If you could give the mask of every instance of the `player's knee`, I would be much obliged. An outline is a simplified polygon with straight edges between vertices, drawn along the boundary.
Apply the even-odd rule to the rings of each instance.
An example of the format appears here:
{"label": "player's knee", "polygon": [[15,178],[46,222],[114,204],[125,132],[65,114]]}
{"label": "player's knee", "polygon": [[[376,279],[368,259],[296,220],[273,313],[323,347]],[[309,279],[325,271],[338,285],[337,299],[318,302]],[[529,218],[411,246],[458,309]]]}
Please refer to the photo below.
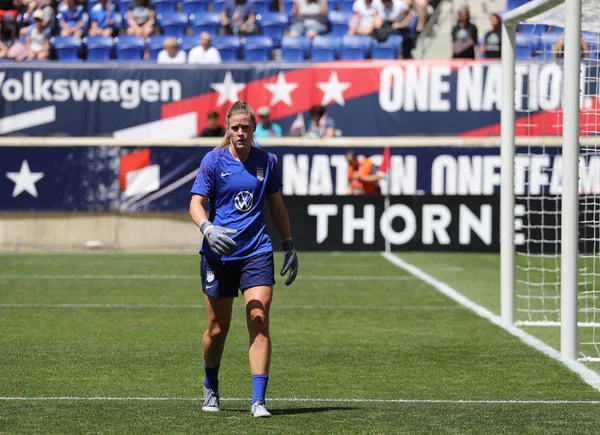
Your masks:
{"label": "player's knee", "polygon": [[266,331],[268,327],[268,323],[267,316],[265,312],[261,310],[253,310],[249,315],[248,322],[251,329],[257,332],[262,332]]}
{"label": "player's knee", "polygon": [[208,329],[208,333],[211,339],[216,340],[223,340],[225,339],[227,335],[229,330],[229,326],[227,326],[216,324],[211,324]]}

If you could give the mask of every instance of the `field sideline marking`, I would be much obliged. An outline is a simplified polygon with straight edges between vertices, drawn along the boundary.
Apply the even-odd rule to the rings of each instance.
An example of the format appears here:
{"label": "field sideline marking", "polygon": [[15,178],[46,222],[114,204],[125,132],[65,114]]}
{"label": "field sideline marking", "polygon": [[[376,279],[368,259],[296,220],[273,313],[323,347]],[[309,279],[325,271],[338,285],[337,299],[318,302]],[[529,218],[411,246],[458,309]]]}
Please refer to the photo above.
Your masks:
{"label": "field sideline marking", "polygon": [[525,343],[553,359],[561,363],[580,376],[589,385],[600,393],[600,374],[590,369],[583,364],[577,361],[573,361],[563,358],[559,351],[548,345],[537,338],[520,329],[513,325],[508,325],[502,321],[501,317],[474,302],[451,287],[447,284],[440,281],[413,265],[404,261],[396,255],[386,252],[380,253],[386,260],[427,283],[446,296],[472,311],[479,316],[487,320],[500,327],[512,335],[519,338]]}
{"label": "field sideline marking", "polygon": [[[407,404],[414,403],[419,404],[434,403],[445,404],[549,404],[553,405],[564,404],[581,404],[600,405],[600,400],[516,400],[518,399],[499,400],[455,399],[457,400],[447,399],[362,399],[340,398],[268,398],[267,402],[295,402],[318,403],[402,403]],[[12,397],[0,397],[0,401],[195,401],[203,401],[202,397],[88,397],[55,396],[39,397]],[[252,398],[221,398],[220,401],[246,401],[250,402]]]}
{"label": "field sideline marking", "polygon": [[[178,279],[185,280],[199,280],[199,275],[150,275],[136,274],[122,275],[100,274],[96,275],[92,274],[74,275],[54,275],[50,274],[40,275],[5,275],[0,275],[0,280],[20,279],[29,280],[90,280],[94,279],[101,280],[116,280],[120,279],[143,280],[174,280]],[[348,281],[357,280],[394,281],[415,280],[412,276],[366,276],[368,275],[353,276],[349,275],[345,276],[323,275],[310,275],[308,276],[299,276],[298,280],[315,280]]]}
{"label": "field sideline marking", "polygon": [[[203,309],[206,307],[201,304],[74,304],[70,303],[52,304],[3,303],[0,303],[0,309],[5,308],[105,308],[109,309],[113,308],[118,309],[143,309],[147,308],[154,309]],[[464,307],[457,305],[446,306],[438,305],[417,305],[403,306],[393,305],[387,306],[375,305],[371,306],[367,305],[296,305],[284,304],[282,305],[274,305],[273,309],[332,309],[355,310],[423,310],[464,310]],[[243,308],[243,304],[236,304],[237,307]]]}

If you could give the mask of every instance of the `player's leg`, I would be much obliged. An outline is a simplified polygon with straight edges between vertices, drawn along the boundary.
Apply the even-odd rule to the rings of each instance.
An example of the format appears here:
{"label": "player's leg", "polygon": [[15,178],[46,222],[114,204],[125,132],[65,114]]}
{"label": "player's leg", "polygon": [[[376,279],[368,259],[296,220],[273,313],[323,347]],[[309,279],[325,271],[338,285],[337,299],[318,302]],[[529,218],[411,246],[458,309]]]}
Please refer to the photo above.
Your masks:
{"label": "player's leg", "polygon": [[268,417],[272,415],[265,409],[265,395],[268,382],[271,357],[271,341],[269,331],[269,313],[273,295],[274,275],[274,268],[273,253],[269,252],[255,256],[244,261],[240,279],[240,284],[245,300],[247,324],[249,335],[249,359],[252,376],[253,395],[251,413],[256,417]]}
{"label": "player's leg", "polygon": [[247,289],[244,293],[246,306],[246,313],[249,336],[249,359],[252,376],[252,405],[251,412],[254,417],[269,417],[272,415],[266,410],[265,403],[265,398],[269,377],[269,371],[271,359],[271,341],[269,331],[269,312],[272,298],[273,290],[272,286],[258,286]]}
{"label": "player's leg", "polygon": [[202,256],[200,270],[208,323],[202,342],[205,375],[204,390],[204,411],[220,411],[218,375],[222,356],[231,321],[233,301],[237,293],[237,281],[233,286],[231,280],[232,274],[220,260],[212,260]]}

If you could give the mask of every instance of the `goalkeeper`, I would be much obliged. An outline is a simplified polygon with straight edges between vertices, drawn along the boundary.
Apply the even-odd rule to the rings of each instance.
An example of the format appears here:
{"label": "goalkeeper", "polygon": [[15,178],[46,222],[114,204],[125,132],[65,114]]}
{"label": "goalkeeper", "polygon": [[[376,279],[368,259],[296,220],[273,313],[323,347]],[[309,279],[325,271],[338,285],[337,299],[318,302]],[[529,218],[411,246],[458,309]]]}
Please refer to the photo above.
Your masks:
{"label": "goalkeeper", "polygon": [[[272,219],[281,238],[285,254],[281,272],[282,276],[290,272],[284,284],[289,285],[296,279],[298,263],[286,208],[279,190],[282,186],[274,155],[253,146],[256,124],[254,110],[243,101],[238,101],[227,111],[225,135],[220,145],[205,156],[191,191],[190,215],[205,237],[201,250],[200,272],[209,325],[202,340],[205,375],[203,411],[220,411],[218,373],[225,342],[231,321],[233,301],[240,289],[245,301],[247,325],[250,337],[249,360],[252,376],[252,399],[251,414],[255,417],[271,417],[265,405],[265,392],[267,387],[271,354],[271,342],[269,332],[269,313],[275,281],[274,274],[273,245],[267,233],[262,207],[267,200]],[[203,207],[210,202],[210,219]]]}

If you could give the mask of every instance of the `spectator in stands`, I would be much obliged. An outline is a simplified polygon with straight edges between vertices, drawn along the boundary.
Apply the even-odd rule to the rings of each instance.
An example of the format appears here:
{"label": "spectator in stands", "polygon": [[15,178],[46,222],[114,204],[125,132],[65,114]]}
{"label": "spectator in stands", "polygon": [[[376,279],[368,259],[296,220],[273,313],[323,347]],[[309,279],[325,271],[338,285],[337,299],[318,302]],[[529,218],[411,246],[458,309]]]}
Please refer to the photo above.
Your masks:
{"label": "spectator in stands", "polygon": [[7,58],[9,54],[9,50],[7,46],[1,41],[0,42],[0,59],[2,59]]}
{"label": "spectator in stands", "polygon": [[[35,1],[29,1],[28,6],[33,5],[37,7],[31,11],[31,17],[36,10],[41,10],[43,14],[43,19],[44,27],[52,29],[54,25],[54,22],[56,17],[55,12],[51,5],[51,0],[39,0]],[[19,38],[25,41],[27,36],[32,30],[34,27],[33,20],[31,25],[21,27],[19,31]]]}
{"label": "spectator in stands", "polygon": [[490,31],[485,34],[483,42],[477,53],[477,57],[484,57],[488,59],[496,59],[501,58],[501,19],[499,15],[495,13],[490,15],[490,21],[492,28]]}
{"label": "spectator in stands", "polygon": [[59,20],[60,32],[60,36],[72,36],[77,38],[81,38],[88,20],[88,16],[82,5],[76,4],[76,0],[66,0],[66,7],[60,9],[60,14],[61,16]]}
{"label": "spectator in stands", "polygon": [[221,14],[221,34],[238,35],[256,35],[262,33],[257,23],[255,10],[253,5],[246,0],[227,0],[223,11]]}
{"label": "spectator in stands", "polygon": [[148,0],[135,0],[134,4],[130,6],[127,16],[129,26],[127,30],[127,34],[133,36],[148,37],[155,32],[156,17],[156,13],[153,7]]}
{"label": "spectator in stands", "polygon": [[365,35],[367,36],[372,34],[374,29],[377,12],[377,8],[373,1],[374,0],[356,0],[353,5],[353,15],[350,19],[349,24],[349,28],[348,35]]}
{"label": "spectator in stands", "polygon": [[257,113],[260,117],[260,121],[257,125],[254,135],[255,138],[280,137],[282,136],[282,131],[281,127],[277,124],[271,121],[270,116],[271,112],[270,108],[266,106],[261,106],[263,107],[258,108]]}
{"label": "spectator in stands", "polygon": [[347,194],[352,195],[376,194],[381,193],[378,181],[385,177],[378,172],[378,167],[374,165],[369,158],[359,158],[355,150],[351,149],[346,152],[346,157],[348,164],[348,189]]}
{"label": "spectator in stands", "polygon": [[319,105],[311,107],[311,123],[305,135],[309,137],[328,138],[336,136],[335,123],[333,119],[327,115],[325,107]]}
{"label": "spectator in stands", "polygon": [[50,28],[44,26],[44,15],[42,9],[38,9],[34,11],[32,18],[34,23],[33,28],[27,37],[27,43],[26,43],[28,51],[27,60],[38,59],[45,59],[49,58],[50,46],[49,40],[51,35]]}
{"label": "spectator in stands", "polygon": [[475,59],[475,49],[478,39],[478,32],[476,26],[471,23],[470,18],[470,14],[468,8],[463,8],[459,10],[457,24],[452,30],[453,52],[453,58],[471,59]]}
{"label": "spectator in stands", "polygon": [[162,64],[181,64],[186,63],[187,56],[185,51],[179,49],[177,40],[174,36],[166,39],[163,43],[163,49],[158,54],[157,59],[157,63]]}
{"label": "spectator in stands", "polygon": [[326,33],[328,29],[326,23],[326,18],[328,13],[327,0],[294,0],[294,4],[292,8],[291,15],[298,20],[290,27],[289,36],[305,36],[312,39],[314,36]]}
{"label": "spectator in stands", "polygon": [[[560,59],[564,58],[564,38],[560,38],[556,43],[556,44],[552,46],[553,58]],[[581,55],[582,60],[589,57],[589,47],[586,41],[582,39],[580,43]]]}
{"label": "spectator in stands", "polygon": [[210,34],[206,32],[202,32],[200,36],[200,45],[197,46],[191,49],[188,58],[188,63],[193,64],[220,64],[222,61],[219,51],[214,47],[211,46],[211,38]]}
{"label": "spectator in stands", "polygon": [[225,131],[222,126],[218,124],[219,114],[215,111],[211,111],[208,115],[208,121],[207,126],[201,133],[201,137],[217,137],[221,138],[225,135]]}
{"label": "spectator in stands", "polygon": [[375,5],[377,13],[375,17],[373,36],[380,42],[384,42],[390,34],[405,34],[412,19],[411,0],[382,0]]}
{"label": "spectator in stands", "polygon": [[13,39],[15,35],[16,31],[16,21],[19,11],[21,5],[20,0],[0,0],[0,28],[2,32],[9,30],[11,33],[11,39]]}
{"label": "spectator in stands", "polygon": [[118,33],[120,22],[118,14],[112,1],[106,0],[101,0],[92,8],[90,16],[91,22],[89,33],[90,36],[101,36],[110,37],[117,33]]}

